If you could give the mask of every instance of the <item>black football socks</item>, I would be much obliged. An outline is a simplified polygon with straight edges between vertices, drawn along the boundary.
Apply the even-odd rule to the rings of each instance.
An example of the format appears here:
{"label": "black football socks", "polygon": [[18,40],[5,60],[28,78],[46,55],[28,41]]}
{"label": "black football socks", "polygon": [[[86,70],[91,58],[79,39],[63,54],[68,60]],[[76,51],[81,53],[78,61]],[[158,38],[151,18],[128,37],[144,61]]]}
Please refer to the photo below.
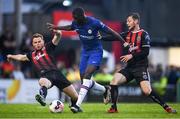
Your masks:
{"label": "black football socks", "polygon": [[111,87],[111,91],[110,89],[111,93],[112,107],[112,108],[117,109],[117,103],[116,105],[118,98],[118,86],[116,85],[110,85]]}
{"label": "black football socks", "polygon": [[71,99],[71,106],[75,106],[77,101],[78,100],[75,100]]}
{"label": "black football socks", "polygon": [[156,94],[153,90],[152,90],[149,96],[153,101],[159,104],[165,109],[165,108],[169,106]]}

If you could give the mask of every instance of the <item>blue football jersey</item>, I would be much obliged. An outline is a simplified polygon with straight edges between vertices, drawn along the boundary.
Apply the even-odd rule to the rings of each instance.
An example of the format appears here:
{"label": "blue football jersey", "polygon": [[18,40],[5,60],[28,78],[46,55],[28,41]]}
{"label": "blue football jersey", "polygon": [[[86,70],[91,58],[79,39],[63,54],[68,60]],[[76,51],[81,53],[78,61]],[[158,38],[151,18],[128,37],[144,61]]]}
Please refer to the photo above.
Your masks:
{"label": "blue football jersey", "polygon": [[76,31],[79,35],[80,40],[82,44],[83,50],[94,50],[98,49],[102,50],[102,45],[99,39],[98,40],[99,31],[104,31],[105,33],[108,29],[106,25],[104,24],[99,20],[93,17],[88,17],[90,16],[86,17],[87,19],[87,23],[83,25],[78,25],[76,21],[73,21],[71,27],[73,30],[77,30]]}

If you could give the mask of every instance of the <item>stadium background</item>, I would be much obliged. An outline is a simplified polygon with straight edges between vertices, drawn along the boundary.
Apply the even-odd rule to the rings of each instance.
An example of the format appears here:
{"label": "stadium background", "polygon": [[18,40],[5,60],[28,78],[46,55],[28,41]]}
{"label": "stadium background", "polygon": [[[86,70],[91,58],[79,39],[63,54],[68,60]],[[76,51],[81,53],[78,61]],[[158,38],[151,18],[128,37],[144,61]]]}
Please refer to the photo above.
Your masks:
{"label": "stadium background", "polygon": [[[52,35],[48,30],[46,26],[47,22],[53,23],[57,25],[63,25],[68,24],[72,21],[71,14],[72,9],[78,6],[82,6],[87,12],[87,14],[95,17],[101,20],[119,33],[126,30],[126,18],[129,13],[134,12],[139,12],[141,17],[141,27],[149,32],[151,39],[151,44],[152,46],[149,58],[150,63],[149,66],[149,70],[151,74],[151,79],[152,85],[165,100],[169,102],[180,102],[180,23],[179,25],[180,17],[179,10],[180,12],[180,1],[176,0],[118,0],[0,0],[0,103],[35,103],[34,96],[38,91],[37,75],[29,63],[20,63],[16,62],[10,63],[6,62],[6,54],[24,53],[32,49],[30,41],[31,35],[37,32],[42,33],[45,37],[46,41],[51,40]],[[72,81],[77,90],[80,84],[79,82],[78,67],[80,49],[81,45],[76,33],[72,32],[71,33],[63,32],[63,37],[55,53],[56,54],[57,64],[60,70],[66,75],[68,79]],[[106,86],[112,78],[114,72],[124,66],[118,59],[122,52],[122,48],[120,42],[102,42],[105,50],[104,53],[103,63],[99,72],[93,78]],[[142,93],[139,87],[136,86],[135,82],[133,82],[128,85],[119,87],[119,100],[122,102],[151,102]],[[56,88],[50,90],[48,97],[48,101],[59,98],[62,100],[68,100],[63,94],[58,92]],[[91,91],[87,97],[87,102],[101,102],[101,97],[99,92]]]}

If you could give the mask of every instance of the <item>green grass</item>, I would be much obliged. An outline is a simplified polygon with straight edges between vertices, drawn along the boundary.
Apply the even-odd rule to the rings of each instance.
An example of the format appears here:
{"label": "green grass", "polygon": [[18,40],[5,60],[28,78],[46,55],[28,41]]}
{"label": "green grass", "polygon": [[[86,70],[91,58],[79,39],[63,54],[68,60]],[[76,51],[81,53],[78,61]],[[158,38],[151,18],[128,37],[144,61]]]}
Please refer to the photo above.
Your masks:
{"label": "green grass", "polygon": [[150,119],[154,119],[163,118],[161,119],[167,118],[165,119],[174,118],[180,118],[180,104],[170,104],[172,107],[176,109],[179,113],[177,114],[169,114],[164,111],[159,105],[151,103],[150,104],[144,103],[126,103],[118,104],[119,113],[110,114],[106,112],[110,105],[105,105],[101,103],[83,103],[82,106],[84,112],[82,113],[73,114],[69,109],[67,104],[65,104],[65,109],[63,113],[55,114],[49,112],[48,106],[44,107],[39,106],[41,105],[35,104],[0,104],[0,118],[49,118],[57,118],[61,119],[64,118],[69,119],[67,118],[76,119],[101,119],[106,118],[110,119],[117,118],[121,119],[126,118],[139,118],[143,119],[146,118]]}

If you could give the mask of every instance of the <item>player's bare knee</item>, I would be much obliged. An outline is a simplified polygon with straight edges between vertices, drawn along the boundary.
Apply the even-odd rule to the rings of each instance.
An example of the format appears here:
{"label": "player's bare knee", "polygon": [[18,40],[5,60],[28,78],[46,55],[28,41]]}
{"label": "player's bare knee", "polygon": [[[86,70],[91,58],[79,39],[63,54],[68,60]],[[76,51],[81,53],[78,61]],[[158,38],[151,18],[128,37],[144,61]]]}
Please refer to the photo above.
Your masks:
{"label": "player's bare knee", "polygon": [[113,79],[110,83],[110,85],[118,85],[118,83],[117,79],[113,78]]}
{"label": "player's bare knee", "polygon": [[144,88],[142,89],[143,93],[147,96],[150,95],[150,94],[152,90],[151,88]]}
{"label": "player's bare knee", "polygon": [[148,96],[151,92],[152,91],[151,86],[149,81],[141,81],[140,84],[142,90],[144,94]]}
{"label": "player's bare knee", "polygon": [[45,83],[43,82],[45,82],[42,77],[39,81],[39,85],[42,86],[44,86]]}
{"label": "player's bare knee", "polygon": [[40,78],[39,83],[40,86],[44,86],[48,88],[50,88],[52,84],[51,83],[47,78]]}
{"label": "player's bare knee", "polygon": [[109,83],[112,85],[118,85],[123,83],[127,81],[126,80],[125,76],[120,73],[116,73],[114,76],[113,80]]}

